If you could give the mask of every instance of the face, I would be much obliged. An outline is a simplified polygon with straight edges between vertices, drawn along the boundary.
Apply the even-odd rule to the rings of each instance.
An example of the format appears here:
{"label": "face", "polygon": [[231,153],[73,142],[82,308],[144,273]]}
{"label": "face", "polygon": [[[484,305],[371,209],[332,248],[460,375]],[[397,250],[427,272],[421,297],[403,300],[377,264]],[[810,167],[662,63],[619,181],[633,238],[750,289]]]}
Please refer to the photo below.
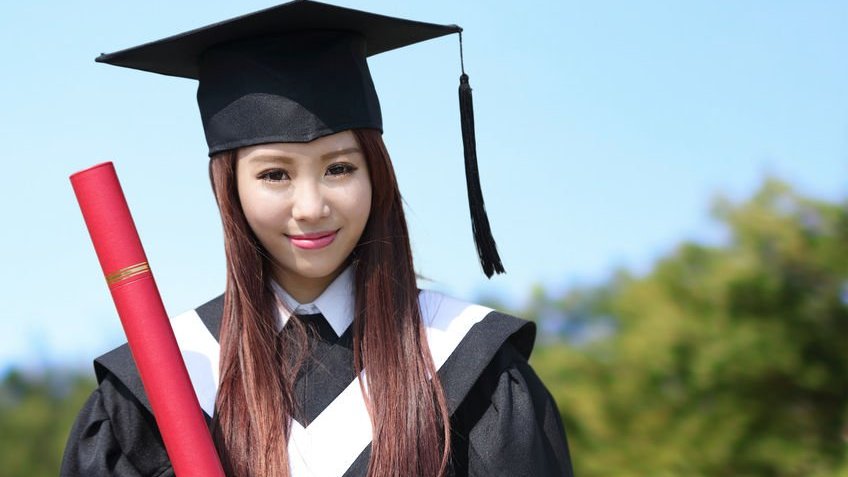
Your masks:
{"label": "face", "polygon": [[371,201],[371,187],[366,161],[352,131],[344,131],[305,143],[271,143],[242,148],[238,151],[237,170],[238,195],[248,224],[276,263],[275,278],[300,303],[313,301],[343,269],[350,254],[359,240],[368,219]]}

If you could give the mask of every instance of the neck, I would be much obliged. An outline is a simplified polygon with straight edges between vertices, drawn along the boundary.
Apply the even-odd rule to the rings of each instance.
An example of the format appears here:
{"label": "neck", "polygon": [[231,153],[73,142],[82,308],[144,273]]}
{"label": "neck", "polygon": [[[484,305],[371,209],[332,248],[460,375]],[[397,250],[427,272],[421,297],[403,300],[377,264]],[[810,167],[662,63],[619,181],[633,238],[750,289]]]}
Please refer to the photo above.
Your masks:
{"label": "neck", "polygon": [[278,284],[293,298],[300,304],[313,303],[341,273],[345,267],[340,267],[331,274],[323,277],[312,277],[294,276],[279,269],[275,274],[275,278]]}

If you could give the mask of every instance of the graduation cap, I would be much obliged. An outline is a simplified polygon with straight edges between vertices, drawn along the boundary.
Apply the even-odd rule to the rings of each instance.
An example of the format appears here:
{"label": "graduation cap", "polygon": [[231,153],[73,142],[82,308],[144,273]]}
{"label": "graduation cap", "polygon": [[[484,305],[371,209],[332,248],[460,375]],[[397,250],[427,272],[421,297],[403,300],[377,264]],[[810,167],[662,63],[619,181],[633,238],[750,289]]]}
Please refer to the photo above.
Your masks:
{"label": "graduation cap", "polygon": [[[379,102],[366,60],[370,56],[453,33],[459,33],[461,54],[461,28],[456,25],[440,25],[385,16],[307,0],[297,0],[124,50],[99,56],[95,61],[162,74],[199,80],[197,98],[210,155],[230,149],[271,142],[308,142],[323,136],[354,128],[383,129]],[[505,273],[490,228],[481,192],[476,156],[471,89],[463,66],[459,91],[467,186],[475,240],[484,274]]]}

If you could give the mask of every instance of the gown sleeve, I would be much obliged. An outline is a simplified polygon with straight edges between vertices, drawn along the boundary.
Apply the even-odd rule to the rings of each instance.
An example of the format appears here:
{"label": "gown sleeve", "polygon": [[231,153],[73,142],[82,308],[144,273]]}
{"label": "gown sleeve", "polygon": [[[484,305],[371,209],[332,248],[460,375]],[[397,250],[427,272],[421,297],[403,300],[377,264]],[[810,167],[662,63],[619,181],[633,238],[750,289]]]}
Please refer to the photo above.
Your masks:
{"label": "gown sleeve", "polygon": [[559,412],[552,397],[531,367],[515,348],[507,344],[497,354],[487,369],[480,377],[457,415],[463,438],[453,440],[458,444],[457,452],[464,455],[460,459],[468,468],[458,470],[457,475],[479,476],[542,477],[574,477],[565,433]]}
{"label": "gown sleeve", "polygon": [[107,375],[82,408],[71,430],[61,465],[60,477],[118,477],[170,477],[174,475],[152,416],[113,375]]}

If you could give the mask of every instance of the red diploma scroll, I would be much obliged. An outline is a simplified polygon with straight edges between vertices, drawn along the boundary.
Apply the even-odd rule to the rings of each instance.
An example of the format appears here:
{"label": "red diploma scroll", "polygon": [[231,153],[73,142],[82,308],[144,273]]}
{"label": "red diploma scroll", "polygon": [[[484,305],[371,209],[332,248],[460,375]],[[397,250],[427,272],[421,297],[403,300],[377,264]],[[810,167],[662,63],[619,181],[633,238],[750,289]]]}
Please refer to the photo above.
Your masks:
{"label": "red diploma scroll", "polygon": [[107,162],[73,174],[70,179],[125,332],[137,367],[175,473],[179,477],[224,477],[223,471],[184,363],[119,182],[112,163]]}

